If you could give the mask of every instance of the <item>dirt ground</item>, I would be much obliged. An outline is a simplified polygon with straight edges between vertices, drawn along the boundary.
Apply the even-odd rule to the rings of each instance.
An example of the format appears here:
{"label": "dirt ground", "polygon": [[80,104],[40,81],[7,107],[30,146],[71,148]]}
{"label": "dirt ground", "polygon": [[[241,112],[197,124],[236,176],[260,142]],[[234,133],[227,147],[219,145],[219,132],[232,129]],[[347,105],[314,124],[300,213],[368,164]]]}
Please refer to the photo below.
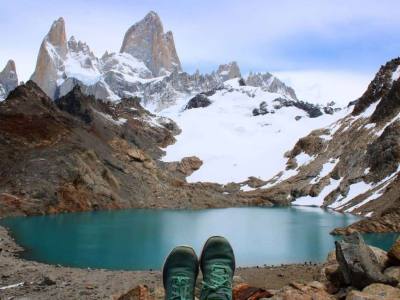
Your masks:
{"label": "dirt ground", "polygon": [[[163,298],[163,291],[160,271],[114,271],[71,268],[45,264],[18,258],[18,253],[21,249],[8,234],[5,228],[0,227],[0,300],[11,299],[42,299],[114,299],[140,284],[147,285],[158,300]],[[270,289],[278,289],[291,282],[308,282],[319,278],[321,265],[298,264],[294,265],[268,266],[245,268],[237,268],[235,276],[235,283],[246,282],[252,286]],[[200,278],[198,282],[200,287]]]}

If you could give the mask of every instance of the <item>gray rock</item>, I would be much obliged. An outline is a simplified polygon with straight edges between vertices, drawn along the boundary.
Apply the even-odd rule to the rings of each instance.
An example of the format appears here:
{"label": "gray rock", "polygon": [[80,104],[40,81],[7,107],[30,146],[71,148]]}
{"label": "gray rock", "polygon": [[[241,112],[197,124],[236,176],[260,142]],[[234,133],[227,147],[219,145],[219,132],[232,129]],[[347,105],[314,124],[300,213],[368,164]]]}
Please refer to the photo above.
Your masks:
{"label": "gray rock", "polygon": [[208,97],[203,94],[199,94],[197,95],[191,99],[189,101],[185,108],[187,111],[187,109],[200,108],[209,106],[212,102],[208,99]]}
{"label": "gray rock", "polygon": [[236,62],[235,61],[227,64],[220,65],[218,68],[217,73],[222,81],[226,81],[230,79],[241,77],[241,73],[239,68]]}
{"label": "gray rock", "polygon": [[373,283],[380,283],[392,285],[397,285],[398,281],[387,276],[382,273],[376,257],[371,249],[365,243],[361,235],[357,233],[347,236],[345,236],[343,240],[335,242],[336,248],[336,258],[340,266],[340,270],[343,276],[345,284],[361,289]]}

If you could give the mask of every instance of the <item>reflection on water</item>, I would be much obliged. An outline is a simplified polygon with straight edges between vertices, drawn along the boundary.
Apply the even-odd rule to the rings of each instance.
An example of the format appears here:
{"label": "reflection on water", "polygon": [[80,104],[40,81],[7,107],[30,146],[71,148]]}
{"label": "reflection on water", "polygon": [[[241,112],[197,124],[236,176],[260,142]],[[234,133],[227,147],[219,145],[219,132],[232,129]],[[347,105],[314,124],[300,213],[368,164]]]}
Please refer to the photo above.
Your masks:
{"label": "reflection on water", "polygon": [[[28,250],[22,255],[27,258],[50,263],[81,267],[120,269],[151,269],[160,268],[165,257],[174,246],[181,244],[191,245],[199,252],[205,240],[212,235],[222,235],[228,238],[234,247],[238,266],[288,263],[310,261],[323,261],[328,253],[334,246],[334,238],[328,234],[333,228],[345,226],[357,220],[355,216],[339,214],[315,208],[290,207],[292,208],[239,208],[190,211],[186,210],[132,210],[105,212],[77,213],[51,216],[8,218],[0,222],[10,228],[18,243]],[[386,248],[390,247],[397,235],[375,235],[366,235],[366,240],[374,245]]]}

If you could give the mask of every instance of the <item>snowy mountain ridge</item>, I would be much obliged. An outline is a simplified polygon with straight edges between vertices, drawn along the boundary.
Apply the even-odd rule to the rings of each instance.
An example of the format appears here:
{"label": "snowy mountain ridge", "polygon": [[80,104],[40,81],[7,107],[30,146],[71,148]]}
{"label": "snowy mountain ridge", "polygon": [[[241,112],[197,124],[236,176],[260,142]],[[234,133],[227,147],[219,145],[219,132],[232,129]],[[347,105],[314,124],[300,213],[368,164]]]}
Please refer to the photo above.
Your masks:
{"label": "snowy mountain ridge", "polygon": [[[145,18],[132,26],[126,33],[120,53],[106,53],[100,58],[96,57],[85,42],[77,41],[73,36],[67,41],[64,18],[61,18],[54,22],[49,32],[43,40],[39,53],[35,71],[31,78],[53,99],[67,94],[78,83],[85,93],[107,101],[117,101],[122,98],[136,96],[140,97],[145,105],[152,106],[157,112],[175,103],[176,99],[186,96],[193,96],[198,93],[209,91],[222,86],[225,81],[242,76],[239,67],[236,62],[218,66],[218,70],[208,74],[200,74],[198,71],[192,75],[182,71],[171,32],[164,33],[161,21],[156,12],[150,12]],[[245,80],[248,85],[260,87],[265,91],[276,92],[289,97],[293,100],[297,100],[294,90],[269,73],[261,74],[249,74]],[[153,53],[158,48],[159,52]]]}
{"label": "snowy mountain ridge", "polygon": [[342,212],[349,212],[369,217],[368,221],[357,223],[349,229],[338,230],[337,233],[342,233],[348,230],[367,231],[398,231],[398,218],[400,214],[400,113],[400,58],[396,58],[382,66],[363,95],[344,111],[340,112],[341,118],[329,125],[324,126],[299,139],[292,149],[285,153],[286,165],[279,174],[271,179],[264,180],[255,191],[267,198],[296,205],[306,205],[327,207]]}

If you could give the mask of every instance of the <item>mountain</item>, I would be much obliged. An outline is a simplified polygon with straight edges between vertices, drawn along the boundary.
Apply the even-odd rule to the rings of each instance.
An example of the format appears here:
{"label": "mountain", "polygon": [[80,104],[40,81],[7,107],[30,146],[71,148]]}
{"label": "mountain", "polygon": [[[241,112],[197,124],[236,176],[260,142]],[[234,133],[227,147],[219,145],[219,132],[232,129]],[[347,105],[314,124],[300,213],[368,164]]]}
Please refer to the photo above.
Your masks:
{"label": "mountain", "polygon": [[176,51],[172,31],[164,32],[162,23],[159,17],[155,12],[151,11],[145,17],[145,18],[134,25],[126,32],[120,52],[129,54],[141,61],[145,63],[149,70],[156,76],[164,75],[169,72],[177,71],[181,71],[181,65]]}
{"label": "mountain", "polygon": [[308,135],[298,140],[294,147],[286,153],[286,168],[271,179],[262,183],[264,190],[258,191],[264,198],[284,203],[289,202],[296,205],[310,205],[326,207],[342,212],[347,212],[368,217],[344,229],[337,229],[334,233],[346,233],[354,231],[369,232],[375,232],[400,231],[400,160],[400,58],[396,58],[382,66],[364,94],[347,108],[347,115],[328,126],[313,131]]}
{"label": "mountain", "polygon": [[67,40],[65,30],[65,23],[63,18],[60,18],[53,23],[50,30],[42,42],[38,56],[35,70],[30,79],[37,83],[46,94],[53,98],[56,96],[59,77],[63,76],[62,73],[65,69],[64,62],[67,58],[68,51]]}
{"label": "mountain", "polygon": [[[61,18],[54,22],[40,47],[36,68],[31,78],[53,99],[63,96],[73,89],[78,83],[84,93],[108,101],[118,101],[122,98],[136,96],[141,98],[143,104],[156,111],[161,110],[175,104],[178,99],[190,97],[202,92],[206,92],[221,87],[225,81],[242,76],[240,70],[236,62],[220,65],[216,71],[209,74],[189,74],[182,71],[171,32],[164,33],[162,22],[156,13],[150,12],[145,18],[129,28],[125,36],[120,53],[106,53],[100,58],[96,57],[87,44],[72,37],[67,41],[65,26],[65,21]],[[273,75],[268,73],[251,75],[245,81],[250,85],[262,87],[264,91],[278,92],[289,96],[293,99],[297,99],[294,90],[287,86]]]}
{"label": "mountain", "polygon": [[18,86],[18,77],[17,75],[15,62],[13,60],[9,60],[6,65],[4,69],[0,72],[0,101],[5,99],[10,92]]}
{"label": "mountain", "polygon": [[134,207],[167,207],[171,208],[200,207],[217,207],[243,205],[252,199],[226,195],[225,190],[221,185],[204,183],[194,184],[187,183],[185,178],[201,166],[201,161],[194,157],[186,157],[180,161],[167,163],[158,160],[163,154],[163,148],[174,142],[179,130],[172,120],[154,115],[143,108],[138,98],[126,98],[117,103],[105,102],[83,94],[79,86],[64,96],[53,101],[31,80],[11,92],[5,101],[0,102],[0,196],[0,215],[26,215],[104,209],[112,209]]}
{"label": "mountain", "polygon": [[[270,178],[281,170],[285,165],[285,160],[281,155],[301,137],[314,128],[325,126],[337,119],[337,115],[324,112],[336,109],[328,105],[324,107],[297,100],[293,90],[281,84],[279,88],[271,84],[278,81],[271,75],[259,75],[260,81],[249,82],[254,86],[247,85],[248,80],[236,78],[225,81],[218,88],[198,94],[193,97],[183,97],[177,100],[175,104],[163,109],[160,114],[176,121],[183,132],[176,137],[177,142],[166,148],[166,155],[162,160],[169,161],[179,160],[183,157],[194,155],[200,158],[203,162],[203,166],[187,178],[191,182],[216,182],[221,184],[238,183],[247,181],[249,177]],[[245,184],[239,188],[246,190]],[[271,87],[276,91],[271,93]]]}

